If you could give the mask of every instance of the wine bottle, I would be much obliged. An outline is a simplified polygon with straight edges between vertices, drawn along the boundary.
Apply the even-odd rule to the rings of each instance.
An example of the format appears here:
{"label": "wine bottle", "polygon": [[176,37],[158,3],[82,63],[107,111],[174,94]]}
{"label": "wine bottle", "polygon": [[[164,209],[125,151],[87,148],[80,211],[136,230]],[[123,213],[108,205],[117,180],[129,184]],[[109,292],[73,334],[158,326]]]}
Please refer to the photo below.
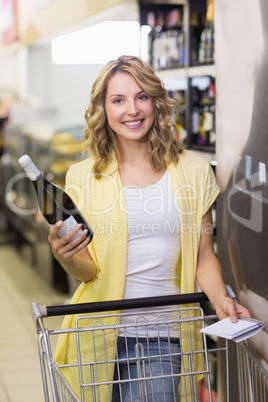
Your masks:
{"label": "wine bottle", "polygon": [[192,138],[192,143],[197,145],[199,133],[200,119],[199,97],[199,92],[197,87],[193,87],[193,96],[192,115],[192,124],[191,128]]}
{"label": "wine bottle", "polygon": [[19,158],[19,163],[25,171],[27,175],[33,183],[36,193],[40,210],[44,217],[50,225],[54,225],[58,221],[62,219],[63,223],[57,235],[61,238],[71,231],[78,224],[82,224],[82,228],[78,232],[71,240],[72,241],[81,234],[82,230],[87,229],[88,231],[87,236],[91,241],[93,236],[93,232],[91,228],[68,194],[62,189],[48,180],[44,177],[28,155],[24,155]]}

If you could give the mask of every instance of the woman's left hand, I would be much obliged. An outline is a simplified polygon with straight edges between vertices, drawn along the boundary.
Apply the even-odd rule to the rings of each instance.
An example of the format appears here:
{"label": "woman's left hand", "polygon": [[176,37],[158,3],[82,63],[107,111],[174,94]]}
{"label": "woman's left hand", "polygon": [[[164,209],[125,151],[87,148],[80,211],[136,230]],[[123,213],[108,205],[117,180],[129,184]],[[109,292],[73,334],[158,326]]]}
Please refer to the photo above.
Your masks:
{"label": "woman's left hand", "polygon": [[230,318],[232,322],[236,322],[238,321],[238,317],[251,317],[251,315],[248,309],[241,305],[242,304],[237,303],[228,296],[223,295],[218,298],[217,302],[214,307],[215,307],[216,313],[220,319],[227,318],[225,317],[230,317]]}

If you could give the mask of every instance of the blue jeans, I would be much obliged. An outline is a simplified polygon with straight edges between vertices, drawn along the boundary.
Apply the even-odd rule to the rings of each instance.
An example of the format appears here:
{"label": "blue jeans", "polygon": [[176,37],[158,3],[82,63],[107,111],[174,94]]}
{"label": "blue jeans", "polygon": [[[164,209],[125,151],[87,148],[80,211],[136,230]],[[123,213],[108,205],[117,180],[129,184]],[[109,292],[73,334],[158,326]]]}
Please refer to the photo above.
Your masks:
{"label": "blue jeans", "polygon": [[137,338],[127,338],[119,337],[117,355],[118,362],[115,366],[114,377],[114,381],[120,381],[113,386],[113,395],[112,402],[138,402],[142,401],[147,402],[176,402],[177,398],[179,382],[179,377],[175,375],[180,373],[181,364],[180,345],[179,339],[175,338],[168,339],[164,338]]}

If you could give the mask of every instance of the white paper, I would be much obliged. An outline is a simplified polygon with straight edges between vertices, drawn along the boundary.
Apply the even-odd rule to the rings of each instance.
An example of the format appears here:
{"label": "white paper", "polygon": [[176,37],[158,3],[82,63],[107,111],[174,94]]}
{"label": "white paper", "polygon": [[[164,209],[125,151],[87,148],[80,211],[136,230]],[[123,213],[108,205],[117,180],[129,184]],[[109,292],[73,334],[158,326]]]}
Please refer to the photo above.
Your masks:
{"label": "white paper", "polygon": [[253,319],[244,318],[240,318],[237,323],[232,323],[231,319],[228,317],[202,329],[200,331],[206,334],[225,338],[230,339],[236,342],[240,342],[243,340],[247,339],[262,330],[265,325],[265,323],[261,321]]}

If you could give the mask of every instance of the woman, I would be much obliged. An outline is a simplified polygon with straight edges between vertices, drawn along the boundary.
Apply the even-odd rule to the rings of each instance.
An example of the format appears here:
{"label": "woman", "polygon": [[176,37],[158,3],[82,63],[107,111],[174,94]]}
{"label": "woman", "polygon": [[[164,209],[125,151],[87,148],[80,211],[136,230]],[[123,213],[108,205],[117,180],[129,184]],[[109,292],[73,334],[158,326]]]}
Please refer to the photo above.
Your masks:
{"label": "woman", "polygon": [[[152,69],[139,58],[130,56],[122,56],[117,60],[109,62],[101,71],[92,88],[90,107],[86,112],[85,149],[90,154],[89,158],[71,167],[66,177],[66,189],[77,204],[96,234],[90,244],[85,232],[70,243],[73,232],[61,239],[57,237],[61,222],[50,229],[49,239],[54,255],[68,273],[82,281],[73,298],[72,303],[183,293],[196,292],[196,280],[214,306],[220,319],[229,316],[235,322],[238,316],[249,314],[243,307],[235,303],[228,297],[222,278],[221,268],[213,250],[211,207],[219,191],[209,164],[191,152],[184,150],[174,138],[174,127],[170,120],[174,104],[168,97],[163,85]],[[56,357],[57,362],[65,364],[75,359],[75,347],[70,337],[59,339]],[[118,341],[118,355],[124,356],[135,335],[121,330]],[[139,400],[137,389],[126,384],[123,388],[123,400]],[[76,375],[66,369],[64,373],[79,394]],[[173,327],[172,338],[174,351],[180,350],[179,335]],[[115,376],[120,374],[120,379],[128,378],[124,367],[116,367]],[[74,317],[66,317],[63,326],[67,328],[74,326]],[[167,383],[165,389],[166,401],[174,400],[173,393],[167,391],[171,386]],[[155,400],[163,401],[163,390],[154,391]],[[174,361],[175,371],[179,372],[180,361]],[[83,353],[90,353],[85,341]],[[120,400],[115,388],[113,400]],[[101,340],[95,349],[103,350]],[[109,389],[101,400],[109,397]],[[115,352],[113,347],[110,352],[112,356]],[[150,338],[154,338],[153,329]],[[108,373],[110,377],[113,366]],[[80,229],[79,224],[74,232]]]}

